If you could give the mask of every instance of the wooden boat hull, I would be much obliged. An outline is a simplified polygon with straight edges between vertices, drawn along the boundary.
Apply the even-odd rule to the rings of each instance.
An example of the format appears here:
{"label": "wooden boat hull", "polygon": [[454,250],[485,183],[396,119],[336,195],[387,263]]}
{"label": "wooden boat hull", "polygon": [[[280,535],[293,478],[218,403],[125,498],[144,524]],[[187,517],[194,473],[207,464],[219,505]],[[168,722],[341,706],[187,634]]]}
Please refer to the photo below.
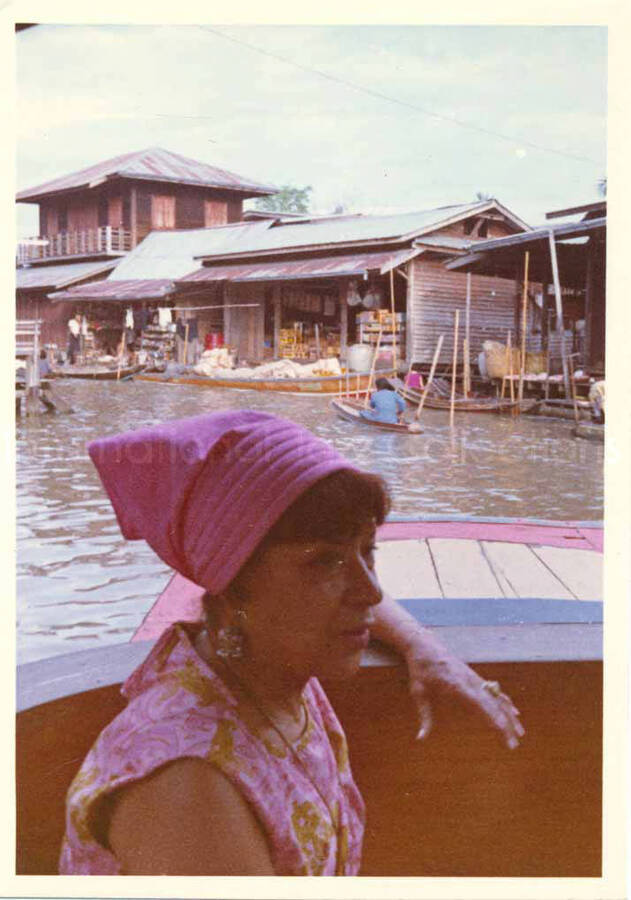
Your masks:
{"label": "wooden boat hull", "polygon": [[120,369],[88,369],[90,368],[72,370],[70,369],[58,369],[54,371],[54,378],[65,378],[95,380],[120,380],[129,378],[138,374],[144,371],[145,366],[141,365],[135,366],[127,366]]}
{"label": "wooden boat hull", "polygon": [[[370,381],[370,373],[351,373],[347,379],[346,374],[308,378],[260,379],[244,379],[212,378],[190,374],[168,376],[164,374],[144,373],[138,380],[169,384],[183,384],[209,388],[222,388],[287,393],[300,396],[304,395],[309,396],[319,395],[330,396],[345,393],[349,390],[351,394],[366,394]],[[383,372],[379,371],[375,377],[392,375],[392,371]]]}
{"label": "wooden boat hull", "polygon": [[605,427],[603,424],[599,424],[592,422],[580,422],[573,427],[572,432],[576,437],[582,438],[595,441],[604,442],[605,438]]}
{"label": "wooden boat hull", "polygon": [[[432,627],[452,650],[470,662],[483,678],[498,681],[519,707],[528,733],[521,747],[512,753],[503,748],[484,723],[445,697],[436,700],[434,730],[425,742],[417,742],[404,667],[398,658],[371,647],[355,680],[324,685],[347,735],[354,776],[366,801],[368,822],[360,875],[388,877],[600,877],[602,865],[602,612],[593,611],[600,605],[574,601],[552,607],[543,599],[498,597],[480,618],[481,600],[444,597],[430,608],[421,599],[403,601],[419,620]],[[162,625],[152,614],[153,637],[122,644],[27,664],[18,671],[17,759],[17,875],[55,875],[64,824],[64,803],[67,787],[101,728],[125,707],[119,684],[145,657]],[[602,530],[586,524],[464,519],[454,522],[446,518],[435,520],[389,521],[379,529],[380,539],[396,541],[426,537],[506,541],[598,551],[602,548]],[[182,619],[183,609],[171,596],[170,615]]]}
{"label": "wooden boat hull", "polygon": [[[467,398],[460,396],[455,398],[454,407],[455,412],[490,413],[505,413],[515,411],[519,408],[521,412],[528,412],[537,405],[537,400],[531,399],[519,401],[503,400],[492,397],[475,397]],[[412,405],[418,406],[422,396],[422,391],[408,387],[402,381],[390,379],[398,394]],[[424,407],[439,410],[450,410],[451,406],[450,398],[436,395],[429,392],[424,402]]]}
{"label": "wooden boat hull", "polygon": [[409,431],[408,424],[402,423],[393,424],[380,422],[366,418],[362,415],[362,411],[366,408],[363,404],[346,399],[337,399],[331,401],[331,406],[338,415],[345,420],[354,422],[373,429],[409,435],[414,435],[421,434],[423,430],[413,431]]}

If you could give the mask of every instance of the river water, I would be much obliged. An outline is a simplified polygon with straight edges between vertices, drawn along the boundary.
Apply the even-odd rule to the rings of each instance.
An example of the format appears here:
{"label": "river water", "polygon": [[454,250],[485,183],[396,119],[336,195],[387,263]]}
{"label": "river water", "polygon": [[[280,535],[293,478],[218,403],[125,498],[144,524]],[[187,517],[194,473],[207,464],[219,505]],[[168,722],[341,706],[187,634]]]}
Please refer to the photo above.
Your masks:
{"label": "river water", "polygon": [[137,382],[65,382],[54,387],[76,412],[17,421],[18,662],[128,641],[169,578],[169,570],[143,542],[127,542],[122,538],[111,507],[86,452],[86,443],[97,437],[164,421],[227,408],[256,408],[292,418],[328,440],[361,467],[381,473],[392,487],[394,515],[460,515],[501,517],[517,516],[553,520],[592,520],[603,518],[603,444],[572,438],[571,421],[478,414],[457,415],[454,430],[449,429],[448,412],[424,410],[422,436],[374,432],[335,417],[326,399]]}

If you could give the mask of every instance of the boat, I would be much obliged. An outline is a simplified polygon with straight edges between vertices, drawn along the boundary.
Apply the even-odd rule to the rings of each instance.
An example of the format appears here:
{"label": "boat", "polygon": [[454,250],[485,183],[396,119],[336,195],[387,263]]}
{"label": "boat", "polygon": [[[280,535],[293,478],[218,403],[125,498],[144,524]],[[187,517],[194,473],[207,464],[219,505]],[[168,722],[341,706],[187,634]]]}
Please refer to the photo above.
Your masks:
{"label": "boat", "polygon": [[[368,822],[360,875],[383,877],[602,877],[602,523],[444,517],[388,520],[378,531],[377,571],[384,587],[486,679],[497,680],[519,706],[528,735],[518,750],[509,753],[477,718],[445,698],[436,700],[434,730],[425,742],[416,742],[404,667],[399,659],[375,644],[366,651],[360,673],[350,682],[327,685],[327,692],[346,731],[354,774],[366,801]],[[64,802],[67,788],[97,734],[124,706],[119,685],[144,658],[161,631],[175,620],[199,618],[202,589],[175,574],[129,642],[28,663],[18,668],[17,719],[17,875],[55,875],[64,822]]]}
{"label": "boat", "polygon": [[594,422],[578,422],[572,429],[572,434],[576,437],[597,441],[604,442],[605,438],[605,425]]}
{"label": "boat", "polygon": [[52,373],[52,377],[59,378],[68,378],[98,380],[123,380],[128,379],[144,371],[145,365],[133,365],[131,366],[113,367],[107,366],[66,366],[54,369]]}
{"label": "boat", "polygon": [[[296,395],[338,395],[349,392],[354,395],[365,394],[371,382],[370,373],[356,373],[298,378],[216,378],[189,373],[174,375],[146,372],[139,376],[138,380],[174,385],[182,384],[210,388],[223,388],[290,393]],[[393,374],[391,369],[384,372],[378,371],[374,377]]]}
{"label": "boat", "polygon": [[331,401],[331,406],[336,413],[343,419],[383,431],[405,434],[422,434],[422,429],[415,423],[411,423],[414,427],[410,427],[410,423],[405,422],[396,423],[386,423],[367,418],[361,414],[366,408],[363,403],[347,398],[340,398]]}
{"label": "boat", "polygon": [[[503,413],[516,411],[527,412],[534,408],[537,404],[537,400],[533,399],[519,400],[502,399],[494,397],[482,396],[465,397],[457,394],[454,401],[454,410],[458,412],[470,412]],[[424,401],[424,407],[440,410],[451,410],[451,398],[447,393],[440,391],[434,381]],[[411,388],[400,379],[390,378],[389,382],[399,395],[412,405],[418,406],[420,402],[423,392],[415,388]]]}

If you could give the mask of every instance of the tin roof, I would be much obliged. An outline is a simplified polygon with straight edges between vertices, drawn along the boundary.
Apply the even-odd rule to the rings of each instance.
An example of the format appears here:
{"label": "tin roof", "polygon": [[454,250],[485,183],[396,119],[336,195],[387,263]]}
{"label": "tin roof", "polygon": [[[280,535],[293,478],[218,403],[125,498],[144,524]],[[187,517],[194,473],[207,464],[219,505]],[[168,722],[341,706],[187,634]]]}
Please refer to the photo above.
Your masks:
{"label": "tin roof", "polygon": [[50,194],[74,189],[95,187],[110,178],[118,177],[204,186],[236,191],[251,196],[272,194],[279,190],[274,186],[262,183],[161,148],[151,148],[129,153],[109,159],[67,175],[59,177],[39,185],[19,191],[16,196],[17,201],[27,201],[32,202]]}
{"label": "tin roof", "polygon": [[208,254],[236,252],[252,236],[268,230],[273,223],[272,219],[268,220],[207,228],[175,231],[153,231],[120,261],[111,278],[124,279],[179,278],[193,271],[197,267],[196,257]]}
{"label": "tin roof", "polygon": [[57,292],[48,295],[52,300],[93,301],[119,301],[150,300],[163,299],[174,292],[175,286],[170,279],[134,279],[132,280],[105,280],[71,288],[65,291]]}
{"label": "tin roof", "polygon": [[[231,255],[238,253],[251,255],[301,249],[315,249],[320,246],[384,242],[399,242],[412,239],[445,226],[474,214],[480,214],[491,209],[497,210],[509,218],[521,232],[529,230],[529,226],[496,201],[492,200],[437,208],[423,211],[392,215],[359,215],[304,219],[299,221],[275,221],[267,231],[247,234],[238,250],[231,251]],[[219,252],[200,254],[200,259],[223,255]]]}
{"label": "tin roof", "polygon": [[203,268],[179,280],[182,283],[205,283],[226,280],[233,282],[258,282],[270,280],[298,280],[316,278],[355,276],[361,276],[375,270],[382,274],[418,255],[422,251],[413,249],[407,249],[401,251],[357,254],[337,256],[312,257],[302,260],[261,262],[252,264],[215,265]]}
{"label": "tin roof", "polygon": [[117,260],[104,261],[85,262],[47,266],[40,265],[36,266],[20,267],[16,269],[16,290],[37,290],[62,288],[94,275],[103,274],[114,268],[117,264]]}

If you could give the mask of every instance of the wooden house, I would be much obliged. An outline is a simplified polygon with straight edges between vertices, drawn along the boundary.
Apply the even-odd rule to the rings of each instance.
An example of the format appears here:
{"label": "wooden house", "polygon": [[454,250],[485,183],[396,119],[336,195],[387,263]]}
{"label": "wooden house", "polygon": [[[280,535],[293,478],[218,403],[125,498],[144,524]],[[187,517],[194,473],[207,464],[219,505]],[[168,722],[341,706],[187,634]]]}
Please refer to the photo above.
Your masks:
{"label": "wooden house", "polygon": [[42,339],[64,346],[66,341],[66,323],[72,312],[71,302],[50,304],[46,294],[72,286],[84,285],[108,273],[152,231],[207,228],[241,220],[244,199],[273,193],[276,188],[160,148],[154,148],[122,155],[17,193],[17,203],[35,203],[39,205],[39,236],[18,243],[16,284],[17,296],[17,318],[42,318]]}
{"label": "wooden house", "polygon": [[[269,354],[280,355],[282,333],[298,323],[307,334],[316,331],[321,344],[337,346],[344,357],[348,345],[366,337],[365,316],[368,294],[373,311],[395,309],[396,323],[390,334],[382,334],[382,348],[398,344],[397,361],[430,363],[439,333],[445,334],[442,362],[452,358],[454,310],[466,311],[467,275],[446,269],[445,262],[480,241],[523,233],[530,227],[494,199],[412,213],[383,216],[341,216],[272,222],[227,251],[220,247],[199,257],[202,268],[176,280],[179,292],[205,288],[224,297],[227,305],[259,304],[226,311],[224,322],[226,342],[236,347],[241,358],[256,361]],[[480,276],[472,278],[470,303],[471,355],[475,360],[485,339],[505,340],[507,331],[514,328],[517,295],[513,278]]]}
{"label": "wooden house", "polygon": [[545,352],[563,368],[566,390],[569,395],[569,369],[568,360],[571,354],[575,366],[599,377],[604,376],[605,357],[606,279],[606,200],[551,212],[546,215],[547,219],[570,219],[562,222],[554,222],[526,233],[480,242],[466,254],[448,262],[450,272],[470,272],[474,282],[480,277],[493,277],[523,279],[525,258],[528,253],[529,280],[539,287],[535,304],[531,304],[529,348]]}

